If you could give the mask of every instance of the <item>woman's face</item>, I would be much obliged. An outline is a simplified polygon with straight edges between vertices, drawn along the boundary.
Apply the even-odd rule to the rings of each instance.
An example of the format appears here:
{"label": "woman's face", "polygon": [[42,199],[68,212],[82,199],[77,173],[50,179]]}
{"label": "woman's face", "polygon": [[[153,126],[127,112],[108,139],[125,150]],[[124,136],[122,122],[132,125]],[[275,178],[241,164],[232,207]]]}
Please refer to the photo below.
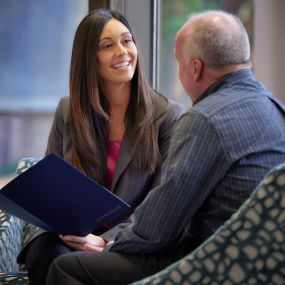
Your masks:
{"label": "woman's face", "polygon": [[137,62],[137,48],[127,27],[119,21],[115,19],[111,19],[105,26],[101,34],[100,39],[99,47],[97,55],[98,65],[98,74],[103,84],[116,83],[120,83],[129,82],[133,77],[135,70]]}

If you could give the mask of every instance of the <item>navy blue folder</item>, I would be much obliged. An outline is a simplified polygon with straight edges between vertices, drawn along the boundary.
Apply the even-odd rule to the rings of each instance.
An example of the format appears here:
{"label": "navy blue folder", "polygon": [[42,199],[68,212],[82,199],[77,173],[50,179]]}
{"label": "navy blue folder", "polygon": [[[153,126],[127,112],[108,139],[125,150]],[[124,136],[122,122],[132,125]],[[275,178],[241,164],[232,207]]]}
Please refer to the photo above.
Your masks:
{"label": "navy blue folder", "polygon": [[46,230],[65,235],[69,234],[82,236],[91,233],[100,233],[107,229],[115,222],[119,221],[130,211],[131,207],[108,190],[94,181],[71,165],[55,155],[50,154],[23,173],[19,175],[0,190],[0,209],[19,218],[42,228]]}

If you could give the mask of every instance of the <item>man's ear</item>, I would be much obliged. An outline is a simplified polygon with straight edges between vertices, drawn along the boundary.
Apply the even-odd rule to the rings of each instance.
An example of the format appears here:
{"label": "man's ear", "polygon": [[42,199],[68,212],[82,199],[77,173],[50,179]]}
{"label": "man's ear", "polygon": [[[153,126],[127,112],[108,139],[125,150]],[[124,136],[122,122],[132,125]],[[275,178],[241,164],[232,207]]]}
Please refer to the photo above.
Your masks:
{"label": "man's ear", "polygon": [[203,62],[199,59],[193,59],[192,61],[193,67],[194,81],[197,82],[201,79],[204,71],[204,66]]}

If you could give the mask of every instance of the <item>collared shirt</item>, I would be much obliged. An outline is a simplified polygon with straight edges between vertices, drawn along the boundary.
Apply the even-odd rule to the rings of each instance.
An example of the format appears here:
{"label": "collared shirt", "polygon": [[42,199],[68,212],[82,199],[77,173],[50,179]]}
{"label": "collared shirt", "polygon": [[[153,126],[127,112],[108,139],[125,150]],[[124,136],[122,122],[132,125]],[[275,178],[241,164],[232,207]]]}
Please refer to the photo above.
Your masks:
{"label": "collared shirt", "polygon": [[201,97],[188,112],[181,117],[177,125],[171,142],[170,149],[161,185],[151,191],[140,207],[135,212],[133,225],[121,231],[117,236],[116,241],[110,250],[119,252],[136,253],[151,253],[163,251],[175,251],[175,247],[184,246],[186,241],[190,251],[189,243],[193,242],[193,247],[200,243],[208,237],[235,212],[271,168],[285,161],[285,116],[284,105],[272,96],[268,90],[254,78],[249,69],[239,71],[227,75],[212,85]]}

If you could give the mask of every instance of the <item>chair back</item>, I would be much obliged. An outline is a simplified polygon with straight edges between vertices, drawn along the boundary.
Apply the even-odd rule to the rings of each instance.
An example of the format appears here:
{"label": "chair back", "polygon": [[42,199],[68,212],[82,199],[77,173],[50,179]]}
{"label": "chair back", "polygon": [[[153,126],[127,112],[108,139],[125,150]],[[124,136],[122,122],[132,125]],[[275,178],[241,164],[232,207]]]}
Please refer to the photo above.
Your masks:
{"label": "chair back", "polygon": [[252,194],[232,217],[209,238],[191,253],[158,273],[133,284],[190,284],[245,284],[258,285],[265,284],[278,285],[285,284],[285,163],[276,167],[265,177]]}

